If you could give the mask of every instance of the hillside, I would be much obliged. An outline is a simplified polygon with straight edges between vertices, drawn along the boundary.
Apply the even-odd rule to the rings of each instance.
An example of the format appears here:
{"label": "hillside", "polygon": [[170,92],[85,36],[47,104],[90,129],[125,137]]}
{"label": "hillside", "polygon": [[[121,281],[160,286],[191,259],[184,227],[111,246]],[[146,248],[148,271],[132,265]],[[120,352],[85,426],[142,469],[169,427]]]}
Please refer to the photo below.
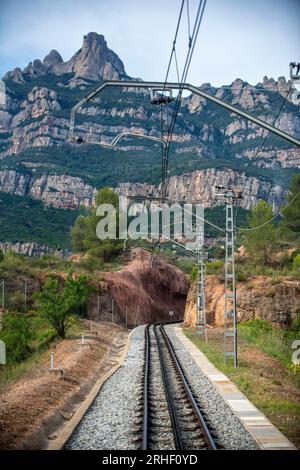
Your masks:
{"label": "hillside", "polygon": [[[120,58],[109,49],[103,36],[95,33],[84,35],[82,48],[66,63],[57,51],[51,51],[42,61],[35,60],[22,70],[17,68],[3,76],[7,93],[6,106],[0,109],[0,191],[27,198],[31,207],[33,198],[60,209],[77,210],[80,206],[91,207],[97,188],[108,185],[119,189],[121,193],[127,191],[146,195],[149,190],[158,195],[161,170],[160,145],[130,138],[122,140],[116,149],[103,148],[90,142],[108,142],[120,132],[131,131],[160,137],[160,109],[151,104],[146,91],[107,90],[81,110],[77,117],[75,132],[85,140],[82,145],[67,143],[70,111],[72,106],[102,79],[130,79]],[[223,182],[242,187],[244,195],[243,208],[248,209],[261,198],[267,200],[276,209],[282,203],[292,175],[300,170],[300,150],[271,135],[261,152],[257,152],[265,134],[256,126],[199,97],[191,95],[182,100],[171,148],[168,191],[171,199],[202,200],[209,206],[214,206],[213,187]],[[263,81],[254,86],[237,78],[232,84],[216,88],[209,84],[202,84],[203,90],[273,123],[290,85],[283,76],[276,80],[264,77]],[[296,136],[300,134],[299,94],[293,87],[276,125],[285,131]],[[171,119],[174,103],[165,109],[166,121]],[[5,234],[1,234],[1,240],[6,241]]]}

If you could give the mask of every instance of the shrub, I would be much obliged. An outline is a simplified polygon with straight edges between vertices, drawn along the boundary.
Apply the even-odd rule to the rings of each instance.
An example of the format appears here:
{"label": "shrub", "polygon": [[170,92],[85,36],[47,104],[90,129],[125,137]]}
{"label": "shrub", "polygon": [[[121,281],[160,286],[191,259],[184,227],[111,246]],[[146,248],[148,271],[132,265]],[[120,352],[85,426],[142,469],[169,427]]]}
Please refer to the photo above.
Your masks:
{"label": "shrub", "polygon": [[0,334],[0,339],[3,340],[6,345],[7,359],[8,362],[19,362],[27,358],[30,353],[30,349],[29,344],[32,338],[32,333],[29,320],[24,315],[16,313],[9,313],[3,316],[3,328]]}
{"label": "shrub", "polygon": [[192,282],[196,280],[198,275],[198,268],[197,266],[193,266],[193,267],[190,274],[190,282]]}
{"label": "shrub", "polygon": [[42,318],[45,318],[48,322],[56,331],[59,336],[64,339],[68,330],[74,321],[74,314],[78,313],[80,308],[85,305],[88,295],[90,289],[87,284],[86,276],[80,275],[74,280],[71,272],[69,274],[62,288],[58,279],[52,276],[49,276],[43,287],[41,292],[34,293],[34,296],[38,302],[39,310]]}
{"label": "shrub", "polygon": [[272,327],[269,322],[263,319],[259,318],[252,320],[250,320],[240,323],[239,328],[246,330],[252,335],[256,337],[260,335],[261,333],[265,333],[271,331]]}
{"label": "shrub", "polygon": [[220,260],[221,261],[208,262],[206,266],[206,271],[208,275],[213,274],[222,274],[224,270],[224,262]]}
{"label": "shrub", "polygon": [[297,254],[293,259],[293,268],[296,270],[300,269],[300,254]]}

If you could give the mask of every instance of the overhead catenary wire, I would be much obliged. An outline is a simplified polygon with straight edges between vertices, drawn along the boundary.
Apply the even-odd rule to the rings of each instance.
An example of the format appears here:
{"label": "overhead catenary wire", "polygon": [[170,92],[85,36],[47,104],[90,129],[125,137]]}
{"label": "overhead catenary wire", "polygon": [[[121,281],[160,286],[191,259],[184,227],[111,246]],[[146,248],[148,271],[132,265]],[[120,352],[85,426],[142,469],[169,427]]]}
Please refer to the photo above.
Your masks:
{"label": "overhead catenary wire", "polygon": [[[291,83],[285,97],[284,98],[275,118],[273,124],[274,127],[276,123],[287,101],[288,97],[292,90],[292,83]],[[254,160],[265,145],[268,138],[270,134],[270,131],[267,131],[267,133],[264,139],[260,145],[257,149],[253,157],[253,161]],[[234,219],[234,225],[236,224],[236,220],[237,220],[239,206],[237,204]],[[251,164],[251,160],[249,158],[249,161],[246,167],[243,171],[242,176],[244,175],[245,177],[246,172],[250,165]],[[237,229],[241,228],[235,226],[236,230]],[[278,216],[276,214],[275,218]]]}
{"label": "overhead catenary wire", "polygon": [[[167,181],[168,169],[170,146],[174,131],[176,120],[178,113],[181,101],[182,94],[185,82],[187,77],[199,31],[203,16],[206,4],[206,0],[200,0],[193,28],[192,34],[190,34],[190,25],[189,28],[189,33],[188,50],[180,81],[178,94],[175,102],[175,106],[171,121],[171,122],[168,128],[167,141],[167,146],[164,153],[163,176],[162,180],[163,182],[162,189],[163,193],[163,197],[166,197],[167,187]],[[189,22],[189,3],[187,3],[188,20]],[[178,75],[178,64],[176,59],[176,69]],[[174,53],[176,53],[175,47],[173,42]]]}
{"label": "overhead catenary wire", "polygon": [[262,228],[270,223],[274,220],[286,210],[295,199],[299,196],[300,196],[300,190],[288,203],[288,204],[281,209],[270,219],[262,224],[261,225],[249,228],[238,227],[234,227],[242,231],[253,231]]}

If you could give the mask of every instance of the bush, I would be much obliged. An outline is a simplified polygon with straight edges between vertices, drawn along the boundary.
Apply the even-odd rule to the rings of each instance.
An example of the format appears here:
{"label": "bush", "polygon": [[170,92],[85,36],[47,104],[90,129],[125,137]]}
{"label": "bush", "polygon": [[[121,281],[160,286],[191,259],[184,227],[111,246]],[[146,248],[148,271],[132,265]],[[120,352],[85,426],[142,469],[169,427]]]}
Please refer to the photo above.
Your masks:
{"label": "bush", "polygon": [[238,282],[242,282],[247,281],[249,277],[249,273],[248,273],[247,269],[240,265],[236,265],[236,279]]}
{"label": "bush", "polygon": [[198,268],[197,266],[193,266],[193,267],[190,274],[190,282],[192,282],[196,280],[198,276]]}
{"label": "bush", "polygon": [[263,319],[259,318],[257,318],[257,319],[245,321],[239,325],[239,328],[246,330],[251,336],[258,337],[260,334],[268,332],[272,330],[272,327],[269,322]]}
{"label": "bush", "polygon": [[297,254],[293,259],[293,268],[296,270],[300,269],[300,254]]}
{"label": "bush", "polygon": [[19,362],[25,359],[29,356],[30,352],[29,344],[32,338],[32,333],[30,325],[30,321],[24,315],[16,313],[9,313],[3,316],[3,328],[0,334],[0,339],[3,340],[6,345],[7,359],[8,363]]}
{"label": "bush", "polygon": [[208,275],[213,274],[222,274],[224,271],[224,262],[220,260],[221,261],[208,262],[206,266],[206,272]]}
{"label": "bush", "polygon": [[4,254],[2,250],[0,248],[0,264],[2,262],[4,258]]}

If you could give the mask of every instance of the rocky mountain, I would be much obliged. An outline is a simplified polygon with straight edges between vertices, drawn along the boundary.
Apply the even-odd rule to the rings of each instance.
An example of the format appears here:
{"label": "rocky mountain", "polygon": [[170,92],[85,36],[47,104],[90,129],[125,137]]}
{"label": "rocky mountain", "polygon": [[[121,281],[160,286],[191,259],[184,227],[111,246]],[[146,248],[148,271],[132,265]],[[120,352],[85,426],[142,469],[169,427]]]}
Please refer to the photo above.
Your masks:
{"label": "rocky mountain", "polygon": [[[149,191],[155,195],[159,194],[161,146],[141,139],[126,138],[120,141],[116,149],[103,148],[99,143],[109,143],[118,133],[129,131],[160,137],[160,111],[157,106],[150,104],[148,91],[128,89],[106,91],[82,108],[77,115],[75,133],[84,140],[82,145],[68,143],[70,108],[102,79],[129,79],[121,60],[108,46],[103,36],[96,33],[90,33],[83,37],[82,47],[68,60],[64,61],[59,53],[53,50],[42,60],[36,59],[22,70],[17,68],[3,76],[6,87],[6,104],[0,107],[0,191],[41,200],[47,205],[73,210],[81,206],[90,207],[98,187],[109,185],[122,192],[147,195]],[[170,199],[201,200],[211,207],[214,203],[213,190],[214,184],[227,183],[242,187],[244,195],[243,207],[248,209],[261,198],[266,199],[276,209],[282,203],[292,175],[300,170],[300,150],[271,134],[261,150],[260,146],[266,134],[262,129],[198,96],[190,95],[182,100],[174,132],[170,156],[168,190]],[[201,86],[205,91],[273,123],[284,100],[285,104],[275,125],[295,136],[300,136],[299,92],[282,76],[278,80],[264,77],[263,81],[254,86],[238,79],[230,85],[217,88],[208,83]],[[172,116],[174,103],[164,109],[165,131]]]}
{"label": "rocky mountain", "polygon": [[89,81],[94,80],[107,80],[120,79],[126,75],[123,63],[115,53],[108,48],[104,36],[91,32],[83,37],[83,44],[81,49],[76,52],[70,60],[64,62],[60,54],[55,50],[50,51],[42,61],[37,59],[27,65],[23,70],[16,68],[12,71],[6,73],[2,80],[7,81],[11,80],[16,83],[25,83],[30,79],[41,77],[46,75],[52,73],[58,76],[70,73],[75,75],[69,83],[70,88],[75,87],[81,83],[86,84],[85,80]]}

